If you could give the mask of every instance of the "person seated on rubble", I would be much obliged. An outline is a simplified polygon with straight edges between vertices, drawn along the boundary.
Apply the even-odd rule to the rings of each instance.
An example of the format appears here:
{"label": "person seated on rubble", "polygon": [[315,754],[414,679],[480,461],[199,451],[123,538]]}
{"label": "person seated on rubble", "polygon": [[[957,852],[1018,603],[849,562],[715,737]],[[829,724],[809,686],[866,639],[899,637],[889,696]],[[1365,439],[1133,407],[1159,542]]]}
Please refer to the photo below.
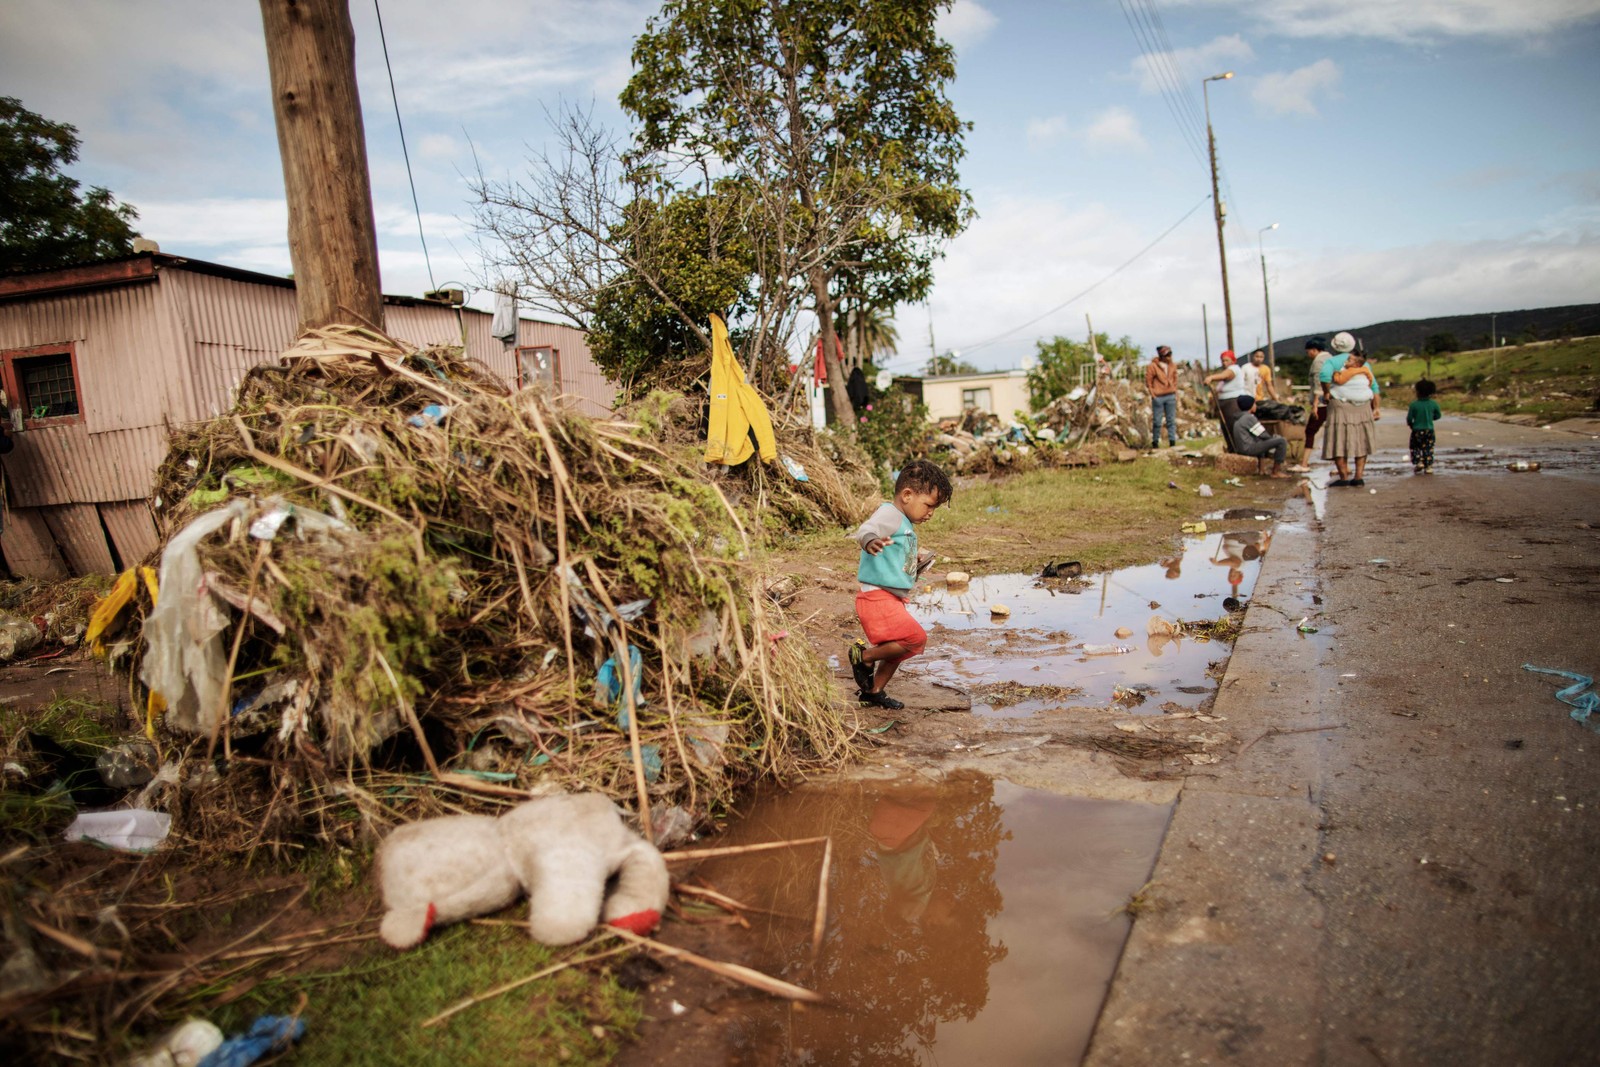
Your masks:
{"label": "person seated on rubble", "polygon": [[1282,436],[1269,434],[1253,410],[1255,399],[1247,394],[1237,398],[1236,402],[1240,413],[1233,425],[1234,447],[1239,454],[1259,458],[1271,455],[1275,461],[1270,477],[1279,478],[1289,477],[1284,468],[1287,452],[1287,440]]}

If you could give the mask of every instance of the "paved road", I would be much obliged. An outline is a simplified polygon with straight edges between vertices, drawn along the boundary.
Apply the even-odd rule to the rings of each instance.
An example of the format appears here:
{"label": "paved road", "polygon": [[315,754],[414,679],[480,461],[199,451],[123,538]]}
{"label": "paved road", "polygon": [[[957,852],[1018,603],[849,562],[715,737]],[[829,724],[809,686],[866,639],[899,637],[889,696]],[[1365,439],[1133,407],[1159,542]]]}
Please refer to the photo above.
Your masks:
{"label": "paved road", "polygon": [[[1148,893],[1154,906],[1139,917],[1090,1049],[1090,1064],[1563,1064],[1600,1060],[1600,736],[1573,722],[1553,694],[1563,682],[1523,671],[1525,662],[1600,676],[1595,603],[1600,583],[1600,442],[1591,436],[1452,418],[1440,425],[1440,475],[1416,478],[1403,458],[1404,426],[1390,414],[1366,490],[1329,489],[1322,520],[1307,506],[1289,513],[1267,560],[1216,706],[1243,745],[1209,777],[1191,777],[1184,787]],[[1539,460],[1540,473],[1508,473],[1512,459]],[[1322,632],[1302,638],[1293,625],[1306,615]]]}

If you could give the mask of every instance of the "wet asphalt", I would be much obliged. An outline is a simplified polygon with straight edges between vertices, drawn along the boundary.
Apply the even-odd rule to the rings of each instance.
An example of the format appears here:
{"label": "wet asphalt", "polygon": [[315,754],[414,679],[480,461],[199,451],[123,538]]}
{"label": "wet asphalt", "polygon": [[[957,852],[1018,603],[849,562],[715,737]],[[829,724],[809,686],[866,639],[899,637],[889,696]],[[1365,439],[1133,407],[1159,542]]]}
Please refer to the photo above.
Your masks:
{"label": "wet asphalt", "polygon": [[[1600,1061],[1600,878],[1600,735],[1574,721],[1554,695],[1567,681],[1524,671],[1525,664],[1600,675],[1596,604],[1600,568],[1600,423],[1544,429],[1449,417],[1439,425],[1438,474],[1415,477],[1406,461],[1403,416],[1387,411],[1365,489],[1320,490],[1285,512],[1214,707],[1242,743],[1234,755],[1186,780],[1137,919],[1091,1042],[1088,1064],[1568,1064]],[[1504,469],[1518,460],[1541,464],[1538,473]],[[1312,482],[1325,483],[1330,466],[1318,464]]]}

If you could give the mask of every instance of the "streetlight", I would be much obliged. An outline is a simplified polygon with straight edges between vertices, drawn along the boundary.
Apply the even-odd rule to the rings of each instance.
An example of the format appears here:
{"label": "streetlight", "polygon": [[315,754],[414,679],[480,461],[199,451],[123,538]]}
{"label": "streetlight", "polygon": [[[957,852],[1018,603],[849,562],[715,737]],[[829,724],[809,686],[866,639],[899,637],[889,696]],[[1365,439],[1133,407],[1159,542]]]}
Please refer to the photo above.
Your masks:
{"label": "streetlight", "polygon": [[1275,369],[1275,355],[1273,346],[1270,315],[1270,297],[1268,288],[1267,271],[1264,256],[1263,236],[1266,231],[1278,229],[1279,223],[1275,222],[1258,230],[1258,250],[1260,254],[1262,271],[1264,302],[1265,307],[1268,365]]}
{"label": "streetlight", "polygon": [[1219,195],[1215,143],[1209,113],[1208,83],[1231,79],[1234,72],[1229,71],[1203,79],[1202,83],[1212,183],[1214,216],[1219,247],[1227,345],[1229,351],[1234,349],[1233,327],[1227,275],[1227,266],[1223,231],[1224,209]]}

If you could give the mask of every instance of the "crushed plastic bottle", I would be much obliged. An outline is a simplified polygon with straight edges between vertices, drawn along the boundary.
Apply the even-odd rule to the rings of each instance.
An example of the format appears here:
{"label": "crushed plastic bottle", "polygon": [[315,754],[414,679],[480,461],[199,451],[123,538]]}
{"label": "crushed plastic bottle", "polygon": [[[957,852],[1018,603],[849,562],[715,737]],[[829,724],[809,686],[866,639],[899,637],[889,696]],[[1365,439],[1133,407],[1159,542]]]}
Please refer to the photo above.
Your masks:
{"label": "crushed plastic bottle", "polygon": [[1085,656],[1103,656],[1129,654],[1134,650],[1130,647],[1119,645],[1099,644],[1085,644],[1080,647]]}

